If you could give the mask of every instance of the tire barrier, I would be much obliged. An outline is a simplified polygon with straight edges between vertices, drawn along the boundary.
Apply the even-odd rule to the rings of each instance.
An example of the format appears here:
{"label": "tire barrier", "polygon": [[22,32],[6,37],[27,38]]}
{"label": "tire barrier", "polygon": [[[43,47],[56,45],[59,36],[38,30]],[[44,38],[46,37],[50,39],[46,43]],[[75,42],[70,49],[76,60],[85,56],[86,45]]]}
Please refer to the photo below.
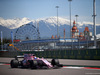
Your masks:
{"label": "tire barrier", "polygon": [[87,49],[85,50],[59,50],[45,51],[34,51],[20,52],[16,51],[18,52],[13,52],[3,53],[1,54],[0,52],[0,56],[10,57],[14,57],[16,55],[30,54],[32,54],[32,53],[36,55],[38,57],[50,58],[54,58],[65,59],[76,59],[89,60],[100,60],[100,49]]}

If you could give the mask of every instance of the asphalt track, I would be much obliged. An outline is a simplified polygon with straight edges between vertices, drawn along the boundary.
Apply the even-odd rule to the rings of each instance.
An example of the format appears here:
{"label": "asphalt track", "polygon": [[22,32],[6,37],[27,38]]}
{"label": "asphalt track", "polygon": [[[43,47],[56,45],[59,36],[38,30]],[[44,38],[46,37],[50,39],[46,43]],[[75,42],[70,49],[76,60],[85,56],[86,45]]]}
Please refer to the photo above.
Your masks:
{"label": "asphalt track", "polygon": [[[10,68],[10,67],[9,63],[12,58],[0,58],[0,75],[100,75],[100,61],[92,60],[73,60],[63,59],[59,59],[60,63],[65,65],[65,66],[59,69],[33,69],[35,70],[29,69],[15,68],[14,69]],[[52,59],[48,59],[49,61]]]}

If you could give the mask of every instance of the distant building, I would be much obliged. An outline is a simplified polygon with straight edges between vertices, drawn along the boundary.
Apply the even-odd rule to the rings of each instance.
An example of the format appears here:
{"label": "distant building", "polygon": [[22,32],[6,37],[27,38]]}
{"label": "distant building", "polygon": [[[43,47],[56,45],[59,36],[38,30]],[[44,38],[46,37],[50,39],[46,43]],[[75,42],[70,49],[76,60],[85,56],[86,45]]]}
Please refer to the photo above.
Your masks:
{"label": "distant building", "polygon": [[51,39],[54,39],[54,36],[52,35]]}
{"label": "distant building", "polygon": [[80,32],[79,38],[82,39],[84,38],[84,33]]}
{"label": "distant building", "polygon": [[92,32],[90,32],[88,27],[85,27],[84,34],[84,36],[86,39],[89,38],[89,40],[92,36]]}
{"label": "distant building", "polygon": [[76,24],[74,20],[73,25],[71,32],[72,30],[72,38],[78,38],[79,36],[79,31],[76,26],[75,24]]}
{"label": "distant building", "polygon": [[92,37],[92,32],[90,32],[88,27],[85,27],[85,28],[84,32],[80,32],[79,38],[82,39],[86,40],[90,40]]}
{"label": "distant building", "polygon": [[92,37],[92,32],[90,32],[88,27],[85,27],[84,31],[82,33],[81,31],[79,35],[79,31],[75,24],[76,24],[74,20],[73,25],[71,32],[72,30],[72,38],[79,38],[83,40],[87,40],[88,39],[89,41]]}
{"label": "distant building", "polygon": [[55,39],[57,39],[58,38],[56,34]]}

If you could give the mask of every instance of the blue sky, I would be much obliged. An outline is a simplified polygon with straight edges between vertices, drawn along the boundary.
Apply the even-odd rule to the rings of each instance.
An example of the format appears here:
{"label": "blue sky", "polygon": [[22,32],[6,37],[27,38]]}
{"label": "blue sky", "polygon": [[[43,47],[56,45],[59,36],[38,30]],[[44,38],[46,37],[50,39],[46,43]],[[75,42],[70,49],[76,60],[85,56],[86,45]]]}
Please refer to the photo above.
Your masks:
{"label": "blue sky", "polygon": [[[7,19],[20,18],[26,17],[32,19],[44,18],[47,17],[56,16],[56,10],[55,6],[59,6],[59,16],[62,17],[67,17],[69,20],[69,4],[68,0],[0,0],[0,17]],[[84,21],[88,21],[92,22],[93,18],[92,20],[93,10],[93,0],[72,0],[71,4],[72,6],[72,20],[76,19],[75,18],[76,13],[77,14],[79,15],[78,20],[78,21],[82,22]],[[97,13],[96,19],[96,23],[99,23],[100,25],[100,0],[96,0],[96,15]]]}

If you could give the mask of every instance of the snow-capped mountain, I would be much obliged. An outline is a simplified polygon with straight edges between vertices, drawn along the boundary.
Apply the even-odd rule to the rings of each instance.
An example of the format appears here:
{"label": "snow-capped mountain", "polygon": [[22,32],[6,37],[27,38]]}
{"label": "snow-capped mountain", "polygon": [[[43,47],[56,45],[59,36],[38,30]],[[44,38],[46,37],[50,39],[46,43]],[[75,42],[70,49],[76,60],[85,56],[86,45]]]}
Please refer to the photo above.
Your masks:
{"label": "snow-capped mountain", "polygon": [[[6,36],[6,38],[8,34],[10,38],[10,32],[13,31],[15,35],[16,30],[21,26],[27,24],[32,24],[37,27],[38,23],[39,25],[40,37],[50,38],[53,34],[54,36],[57,35],[57,17],[42,18],[41,19],[31,20],[28,18],[24,18],[26,17],[22,18],[10,19],[6,19],[0,18],[0,23],[1,27],[0,25],[0,31],[4,31],[4,32]],[[62,38],[63,36],[63,31],[65,28],[66,32],[66,37],[69,37],[70,35],[69,36],[70,32],[70,27],[69,23],[70,25],[70,20],[69,20],[65,18],[59,17],[58,19],[59,23],[58,21],[59,30],[59,34]],[[91,22],[82,22],[84,23],[79,22],[78,21],[77,26],[79,30],[79,32],[83,32],[86,26],[88,26],[90,31],[92,32],[93,30],[93,23]],[[100,24],[95,25],[97,26],[97,34],[100,34]],[[7,29],[2,29],[2,27],[4,27]],[[72,25],[73,27],[73,22],[71,23]]]}
{"label": "snow-capped mountain", "polygon": [[[55,17],[44,18],[36,19],[37,20],[32,20],[28,18],[24,17],[25,18],[20,18],[10,19],[6,19],[0,18],[0,25],[4,26],[10,29],[14,29],[19,27],[23,25],[28,23],[33,22],[33,24],[37,25],[36,24],[36,22],[38,22],[42,21],[47,24],[51,24],[49,25],[53,26],[57,25],[57,17],[53,16]],[[62,25],[69,25],[70,23],[70,20],[66,19],[67,18],[58,17],[59,25],[59,26]],[[84,22],[83,20],[83,23],[79,22],[78,21],[78,26],[79,28],[83,27],[83,25],[87,26],[88,25],[93,25],[93,23],[91,22]],[[95,24],[98,26],[100,26],[100,24]],[[72,23],[71,24],[73,24],[73,20]]]}
{"label": "snow-capped mountain", "polygon": [[0,18],[0,25],[4,26],[10,29],[14,29],[19,27],[32,21],[30,20],[29,19],[24,17],[25,18],[20,19],[22,18],[10,19],[6,19]]}

